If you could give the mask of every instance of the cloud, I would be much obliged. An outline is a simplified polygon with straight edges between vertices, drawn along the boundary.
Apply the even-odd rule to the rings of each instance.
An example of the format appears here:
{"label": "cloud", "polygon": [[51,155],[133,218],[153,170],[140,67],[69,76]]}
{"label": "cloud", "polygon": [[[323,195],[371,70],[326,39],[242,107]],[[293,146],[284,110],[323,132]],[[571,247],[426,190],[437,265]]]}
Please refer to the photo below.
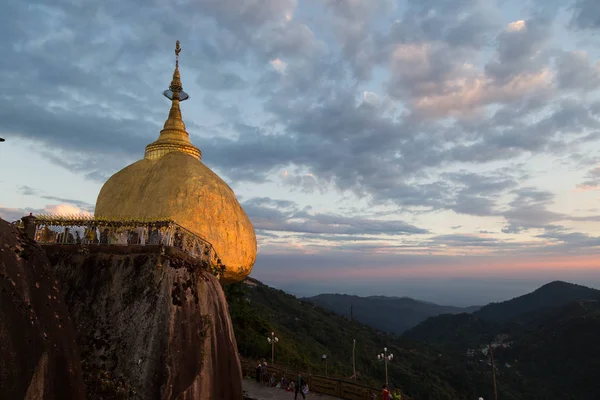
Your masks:
{"label": "cloud", "polygon": [[431,242],[438,246],[458,246],[462,249],[473,247],[497,247],[502,241],[494,238],[484,237],[477,235],[467,235],[451,234],[449,235],[442,235],[436,236],[431,239]]}
{"label": "cloud", "polygon": [[539,20],[513,22],[496,37],[496,50],[482,71],[466,60],[474,56],[473,48],[453,46],[441,41],[401,42],[394,45],[390,57],[390,68],[392,75],[389,83],[388,92],[397,99],[407,100],[416,112],[432,117],[458,116],[478,112],[484,107],[494,104],[508,104],[526,97],[550,91],[554,75],[547,65],[548,54],[543,50],[548,38],[549,27],[547,21]]}
{"label": "cloud", "polygon": [[571,22],[571,26],[577,29],[589,29],[591,30],[600,28],[600,5],[595,0],[575,0],[571,8],[573,12]]}
{"label": "cloud", "polygon": [[591,91],[600,87],[600,60],[593,64],[585,51],[578,50],[568,52],[563,52],[556,58],[557,74],[557,82],[560,88],[587,91]]}
{"label": "cloud", "polygon": [[441,42],[450,47],[458,50],[467,48],[476,49],[480,48],[487,44],[493,33],[500,27],[493,16],[498,13],[491,2],[483,2],[475,0],[461,0],[453,2],[448,2],[436,0],[424,1],[411,0],[407,2],[407,6],[402,16],[392,25],[387,42],[408,43]]}
{"label": "cloud", "polygon": [[[169,106],[160,94],[171,79],[174,41],[182,42],[181,68],[184,87],[192,99],[181,106],[193,142],[203,150],[203,161],[245,194],[244,204],[261,237],[261,250],[285,252],[329,251],[373,254],[381,252],[475,251],[530,251],[558,244],[557,226],[564,240],[594,249],[595,225],[577,233],[575,227],[598,221],[591,210],[572,216],[563,201],[565,190],[596,188],[600,129],[599,66],[593,33],[598,27],[596,2],[577,0],[568,6],[557,1],[500,4],[475,0],[341,1],[285,1],[183,0],[175,7],[165,3],[118,2],[111,0],[96,4],[57,1],[40,6],[9,0],[0,19],[1,44],[0,77],[6,84],[0,96],[0,136],[22,140],[34,156],[99,183],[125,165],[141,157],[144,146],[157,138]],[[23,186],[17,201],[38,198],[90,212],[92,205]],[[261,191],[284,202],[254,198]],[[566,28],[560,9],[566,10],[571,24]],[[556,183],[546,175],[558,168]],[[23,31],[22,26],[36,26],[36,31]],[[579,171],[590,171],[583,180]]]}
{"label": "cloud", "polygon": [[313,174],[309,173],[291,173],[284,169],[281,174],[281,180],[284,184],[289,185],[292,190],[299,190],[306,193],[312,193],[318,191],[323,194],[327,191],[328,186],[324,183],[319,181]]}
{"label": "cloud", "polygon": [[381,100],[377,94],[372,92],[366,91],[364,91],[363,94],[363,101],[374,106],[378,106],[381,104]]}
{"label": "cloud", "polygon": [[38,214],[47,214],[70,215],[84,215],[88,216],[92,215],[89,211],[80,208],[71,204],[53,204],[51,205],[47,205],[43,208],[38,209],[32,208],[16,208],[2,207],[0,204],[0,218],[1,218],[9,222],[20,220],[24,216],[28,215],[31,213],[35,215]]}
{"label": "cloud", "polygon": [[511,23],[496,37],[496,52],[492,59],[485,67],[486,74],[501,85],[514,80],[517,76],[525,76],[538,73],[543,70],[549,55],[547,51],[552,25],[546,18],[522,20]]}
{"label": "cloud", "polygon": [[299,209],[295,203],[289,201],[275,200],[268,198],[253,198],[245,201],[242,205],[256,229],[266,231],[320,234],[351,235],[404,235],[429,233],[426,229],[419,228],[400,220],[378,220],[356,216],[348,217],[340,215],[323,213],[314,213],[309,209]]}
{"label": "cloud", "polygon": [[515,21],[508,24],[507,29],[508,32],[516,32],[523,31],[527,29],[527,25],[525,20],[517,20],[519,21]]}
{"label": "cloud", "polygon": [[1,218],[9,222],[17,221],[24,216],[29,215],[29,213],[39,212],[40,211],[35,209],[29,208],[15,208],[3,207],[0,204],[0,218]]}
{"label": "cloud", "polygon": [[[78,214],[82,212],[89,213],[93,213],[94,205],[90,204],[86,202],[75,199],[71,199],[53,196],[45,194],[43,191],[24,185],[19,187],[19,191],[21,195],[28,196],[34,196],[41,199],[49,200],[57,202],[61,204],[61,210],[66,210],[70,207],[73,207],[73,210],[79,210],[73,213]],[[57,212],[55,213],[64,213],[68,214],[71,212]]]}
{"label": "cloud", "polygon": [[600,166],[589,170],[585,177],[587,179],[583,182],[577,185],[577,188],[581,190],[594,190],[600,188]]}
{"label": "cloud", "polygon": [[235,73],[216,70],[215,68],[211,70],[199,71],[199,75],[197,81],[199,85],[206,89],[215,91],[236,90],[247,88],[248,84],[245,80]]}
{"label": "cloud", "polygon": [[509,204],[509,207],[501,213],[508,223],[501,231],[505,233],[519,233],[533,228],[537,228],[541,229],[549,227],[549,224],[566,219],[564,215],[547,210],[554,198],[554,194],[548,191],[544,191],[529,187],[525,187],[511,191],[515,196]]}
{"label": "cloud", "polygon": [[274,70],[281,74],[285,73],[285,72],[287,65],[286,63],[278,58],[277,59],[271,60],[270,63]]}

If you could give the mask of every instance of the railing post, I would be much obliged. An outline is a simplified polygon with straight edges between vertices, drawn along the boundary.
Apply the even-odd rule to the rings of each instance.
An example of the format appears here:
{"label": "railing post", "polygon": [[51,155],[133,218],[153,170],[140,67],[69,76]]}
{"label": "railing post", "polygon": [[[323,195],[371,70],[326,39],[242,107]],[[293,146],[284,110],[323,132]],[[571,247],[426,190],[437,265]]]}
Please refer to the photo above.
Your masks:
{"label": "railing post", "polygon": [[173,234],[174,228],[173,224],[170,224],[168,229],[167,231],[166,244],[164,245],[171,247],[173,247]]}
{"label": "railing post", "polygon": [[35,230],[33,239],[37,241],[39,236],[41,235],[40,230],[40,228],[38,224],[36,222],[35,226]]}
{"label": "railing post", "polygon": [[32,239],[35,240],[36,226],[36,217],[34,217],[31,212],[28,216],[22,217],[21,219],[23,223],[25,234]]}

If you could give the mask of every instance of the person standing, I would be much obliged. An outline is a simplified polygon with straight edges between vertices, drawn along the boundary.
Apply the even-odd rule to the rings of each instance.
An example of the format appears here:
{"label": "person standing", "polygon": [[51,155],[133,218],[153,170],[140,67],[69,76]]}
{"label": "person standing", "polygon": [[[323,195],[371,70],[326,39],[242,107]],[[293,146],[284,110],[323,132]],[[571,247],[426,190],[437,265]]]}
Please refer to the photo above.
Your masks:
{"label": "person standing", "polygon": [[266,385],[267,383],[268,385],[268,365],[265,358],[262,359],[261,368],[261,383]]}
{"label": "person standing", "polygon": [[300,395],[301,393],[303,399],[307,399],[303,391],[303,386],[304,388],[305,383],[302,376],[300,372],[298,372],[295,388],[295,395],[294,399],[297,400],[298,393],[300,392]]}
{"label": "person standing", "polygon": [[256,382],[259,383],[260,383],[261,378],[262,374],[262,363],[259,362],[255,370],[256,374]]}

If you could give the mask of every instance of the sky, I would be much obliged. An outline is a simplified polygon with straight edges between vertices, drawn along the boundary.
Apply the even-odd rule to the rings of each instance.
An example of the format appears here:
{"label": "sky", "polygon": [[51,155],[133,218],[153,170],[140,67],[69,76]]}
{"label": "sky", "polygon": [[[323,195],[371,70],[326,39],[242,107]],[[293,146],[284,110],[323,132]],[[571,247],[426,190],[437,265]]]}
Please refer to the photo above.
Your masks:
{"label": "sky", "polygon": [[395,295],[459,305],[481,304],[522,295],[547,282],[560,279],[600,288],[600,2],[593,0],[248,0],[106,1],[72,0],[4,1],[0,23],[0,138],[0,217],[13,221],[28,212],[92,213],[101,184],[115,172],[144,156],[144,146],[156,139],[171,105],[160,93],[168,87],[173,70],[175,40],[181,40],[180,68],[184,89],[191,98],[180,105],[192,142],[203,151],[203,161],[231,186],[255,226],[259,244],[257,261],[251,276],[301,296],[327,292]]}

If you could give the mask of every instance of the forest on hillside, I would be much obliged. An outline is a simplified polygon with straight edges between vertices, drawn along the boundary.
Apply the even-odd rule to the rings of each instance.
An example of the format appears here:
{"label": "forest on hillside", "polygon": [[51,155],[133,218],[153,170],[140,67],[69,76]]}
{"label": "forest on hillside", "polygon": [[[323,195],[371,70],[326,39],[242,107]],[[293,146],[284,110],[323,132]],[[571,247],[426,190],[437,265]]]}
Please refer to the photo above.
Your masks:
{"label": "forest on hillside", "polygon": [[[600,346],[596,340],[600,335],[600,306],[598,302],[577,300],[567,296],[564,301],[537,313],[530,306],[531,302],[506,302],[506,309],[518,304],[525,304],[515,312],[518,317],[513,320],[506,318],[507,310],[496,305],[492,308],[504,317],[487,320],[471,314],[445,315],[428,319],[402,336],[391,335],[361,324],[254,280],[225,286],[239,351],[245,357],[270,359],[271,348],[266,338],[273,331],[280,339],[275,349],[275,362],[315,374],[324,374],[323,354],[328,354],[328,375],[348,379],[352,374],[352,342],[356,339],[356,365],[360,383],[378,388],[385,379],[384,365],[375,358],[386,346],[395,358],[389,364],[390,382],[415,399],[453,399],[493,398],[492,370],[489,356],[478,351],[468,357],[467,348],[478,349],[493,341],[502,333],[506,334],[504,339],[510,346],[496,348],[495,354],[498,397],[506,400],[556,398],[594,400],[600,398],[600,389],[596,383],[594,371],[600,371]],[[553,286],[550,295],[557,296],[555,290],[563,290]],[[539,296],[534,296],[532,301],[540,303]],[[572,296],[581,297],[581,290]],[[491,312],[488,307],[482,314]]]}

